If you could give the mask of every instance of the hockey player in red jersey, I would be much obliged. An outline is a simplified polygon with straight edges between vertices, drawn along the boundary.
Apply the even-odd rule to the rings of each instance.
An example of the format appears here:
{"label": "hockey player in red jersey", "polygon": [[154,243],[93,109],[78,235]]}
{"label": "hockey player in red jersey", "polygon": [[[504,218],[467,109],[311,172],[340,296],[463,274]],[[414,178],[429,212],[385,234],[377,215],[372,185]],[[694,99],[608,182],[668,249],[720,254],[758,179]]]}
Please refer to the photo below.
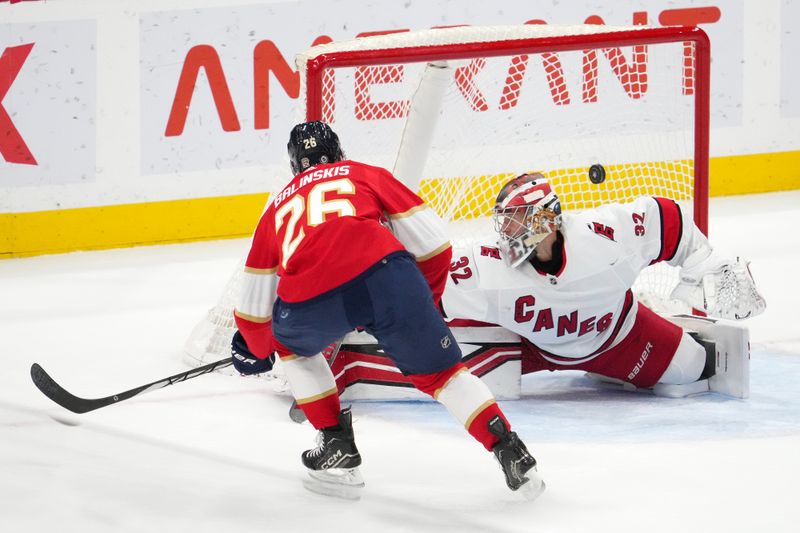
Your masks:
{"label": "hockey player in red jersey", "polygon": [[[710,390],[737,397],[747,397],[747,376],[741,374],[749,359],[746,337],[736,337],[730,350],[715,349],[636,300],[630,289],[640,272],[649,265],[663,261],[680,268],[680,282],[671,295],[714,317],[741,319],[761,313],[766,308],[744,261],[720,258],[686,212],[675,202],[664,198],[644,197],[627,204],[610,204],[573,214],[562,214],[559,199],[542,173],[520,175],[506,184],[497,197],[493,215],[499,238],[497,245],[485,243],[454,251],[454,260],[442,303],[446,316],[498,324],[520,335],[527,350],[523,357],[523,373],[541,370],[584,370],[604,382],[630,388],[649,389],[668,396],[681,396]],[[700,321],[700,328],[711,327]]]}
{"label": "hockey player in red jersey", "polygon": [[316,480],[356,486],[364,485],[356,468],[362,461],[355,444],[350,409],[342,410],[333,375],[321,352],[327,346],[358,327],[372,334],[416,387],[441,402],[475,439],[496,455],[512,491],[524,487],[537,495],[544,487],[536,472],[536,462],[513,431],[487,386],[464,367],[459,348],[436,306],[444,289],[452,252],[440,218],[422,200],[384,169],[345,159],[336,134],[323,122],[310,122],[297,125],[291,132],[288,148],[294,179],[274,196],[257,227],[245,267],[242,292],[234,314],[238,330],[231,343],[234,366],[244,374],[264,372],[271,366],[270,357],[276,351],[297,404],[320,434],[318,447],[302,453],[302,462]]}

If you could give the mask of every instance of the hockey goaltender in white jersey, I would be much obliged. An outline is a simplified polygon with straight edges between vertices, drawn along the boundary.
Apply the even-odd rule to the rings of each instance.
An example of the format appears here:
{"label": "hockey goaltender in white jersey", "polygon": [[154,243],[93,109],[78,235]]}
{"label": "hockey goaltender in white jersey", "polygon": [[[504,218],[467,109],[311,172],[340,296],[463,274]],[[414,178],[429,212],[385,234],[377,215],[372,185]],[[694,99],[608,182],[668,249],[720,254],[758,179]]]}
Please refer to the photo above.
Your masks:
{"label": "hockey goaltender in white jersey", "polygon": [[[441,305],[462,351],[464,365],[487,382],[497,398],[511,399],[520,396],[520,375],[545,370],[583,370],[604,386],[636,390],[650,390],[659,395],[679,397],[710,391],[744,399],[749,393],[749,338],[747,328],[735,321],[762,313],[766,307],[744,260],[721,257],[694,223],[690,212],[672,200],[645,196],[627,204],[609,204],[580,212],[562,214],[558,198],[543,174],[535,173],[515,177],[500,190],[493,214],[498,238],[455,251]],[[351,399],[416,398],[410,382],[393,366],[373,337],[355,332],[326,353],[340,393]],[[636,299],[631,288],[640,272],[649,265],[662,261],[680,268],[680,281],[670,296],[706,313],[709,319],[685,315],[661,317]]]}
{"label": "hockey goaltender in white jersey", "polygon": [[450,275],[441,304],[447,317],[498,324],[523,338],[523,373],[539,370],[582,369],[606,382],[630,388],[651,388],[666,395],[679,396],[711,390],[738,397],[747,396],[749,354],[746,329],[729,322],[684,317],[668,321],[635,300],[631,288],[642,269],[661,261],[681,268],[681,281],[671,295],[714,317],[741,319],[763,312],[765,303],[755,286],[745,262],[718,257],[686,211],[671,199],[644,197],[627,204],[610,204],[577,213],[561,213],[560,203],[543,174],[524,174],[505,185],[499,194],[493,214],[500,241],[454,251]]}

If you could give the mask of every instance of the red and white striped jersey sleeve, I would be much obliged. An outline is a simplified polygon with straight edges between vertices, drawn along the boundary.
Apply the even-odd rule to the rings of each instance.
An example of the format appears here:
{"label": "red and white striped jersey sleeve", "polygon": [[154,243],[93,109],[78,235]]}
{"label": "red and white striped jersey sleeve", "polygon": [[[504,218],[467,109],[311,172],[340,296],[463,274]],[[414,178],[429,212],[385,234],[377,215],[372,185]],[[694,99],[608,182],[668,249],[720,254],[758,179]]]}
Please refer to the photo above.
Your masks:
{"label": "red and white striped jersey sleeve", "polygon": [[673,266],[680,266],[690,254],[702,248],[710,248],[707,239],[695,225],[691,211],[673,200],[660,197],[642,197],[629,204],[616,204],[615,210],[619,226],[628,230],[621,233],[620,237],[636,250],[643,263],[642,267],[660,262],[666,262]]}
{"label": "red and white striped jersey sleeve", "polygon": [[661,261],[665,261],[672,266],[681,266],[687,257],[699,249],[706,248],[711,249],[707,239],[694,223],[691,209],[683,208],[675,201],[659,197],[652,197],[657,207],[660,224],[661,245],[658,254],[651,264]]}
{"label": "red and white striped jersey sleeve", "polygon": [[273,305],[277,297],[279,255],[275,238],[273,206],[271,204],[262,217],[256,230],[242,276],[241,290],[236,303],[234,314],[237,327],[244,337],[248,347],[253,354],[260,358],[267,358],[274,349],[273,343],[271,314]]}
{"label": "red and white striped jersey sleeve", "polygon": [[394,235],[415,258],[434,295],[434,301],[438,303],[444,290],[452,254],[452,249],[443,220],[414,193],[387,171],[382,171],[386,174],[382,176],[376,191],[389,219]]}

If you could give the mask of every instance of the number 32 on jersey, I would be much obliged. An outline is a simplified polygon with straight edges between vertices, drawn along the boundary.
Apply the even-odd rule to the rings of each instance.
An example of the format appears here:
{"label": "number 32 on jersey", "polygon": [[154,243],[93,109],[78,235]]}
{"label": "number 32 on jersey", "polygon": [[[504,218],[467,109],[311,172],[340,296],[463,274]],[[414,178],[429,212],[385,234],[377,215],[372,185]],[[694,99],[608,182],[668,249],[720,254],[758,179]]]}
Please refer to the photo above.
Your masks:
{"label": "number 32 on jersey", "polygon": [[[305,228],[316,226],[325,222],[327,214],[339,217],[356,215],[356,210],[352,203],[346,198],[326,199],[325,195],[330,192],[335,192],[342,196],[355,195],[355,185],[348,179],[339,179],[318,183],[308,191],[307,196],[296,194],[286,201],[275,212],[275,223],[276,233],[281,243],[281,264],[285,268],[288,261],[306,235]],[[285,228],[281,239],[281,230],[285,223]],[[305,213],[305,220],[301,220]]]}
{"label": "number 32 on jersey", "polygon": [[469,265],[469,259],[465,256],[461,256],[459,259],[452,261],[449,269],[451,278],[456,285],[462,280],[468,279],[473,276],[473,272]]}

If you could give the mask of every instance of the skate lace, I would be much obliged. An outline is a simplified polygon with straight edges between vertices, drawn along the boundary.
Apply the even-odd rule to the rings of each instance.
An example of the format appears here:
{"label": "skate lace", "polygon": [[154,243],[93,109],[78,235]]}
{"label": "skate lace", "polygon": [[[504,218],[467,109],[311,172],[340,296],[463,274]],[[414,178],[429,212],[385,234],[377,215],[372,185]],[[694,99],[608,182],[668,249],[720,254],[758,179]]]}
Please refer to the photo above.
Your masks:
{"label": "skate lace", "polygon": [[312,458],[317,458],[325,452],[325,440],[324,435],[322,431],[317,433],[316,442],[316,447],[308,452],[308,456]]}

